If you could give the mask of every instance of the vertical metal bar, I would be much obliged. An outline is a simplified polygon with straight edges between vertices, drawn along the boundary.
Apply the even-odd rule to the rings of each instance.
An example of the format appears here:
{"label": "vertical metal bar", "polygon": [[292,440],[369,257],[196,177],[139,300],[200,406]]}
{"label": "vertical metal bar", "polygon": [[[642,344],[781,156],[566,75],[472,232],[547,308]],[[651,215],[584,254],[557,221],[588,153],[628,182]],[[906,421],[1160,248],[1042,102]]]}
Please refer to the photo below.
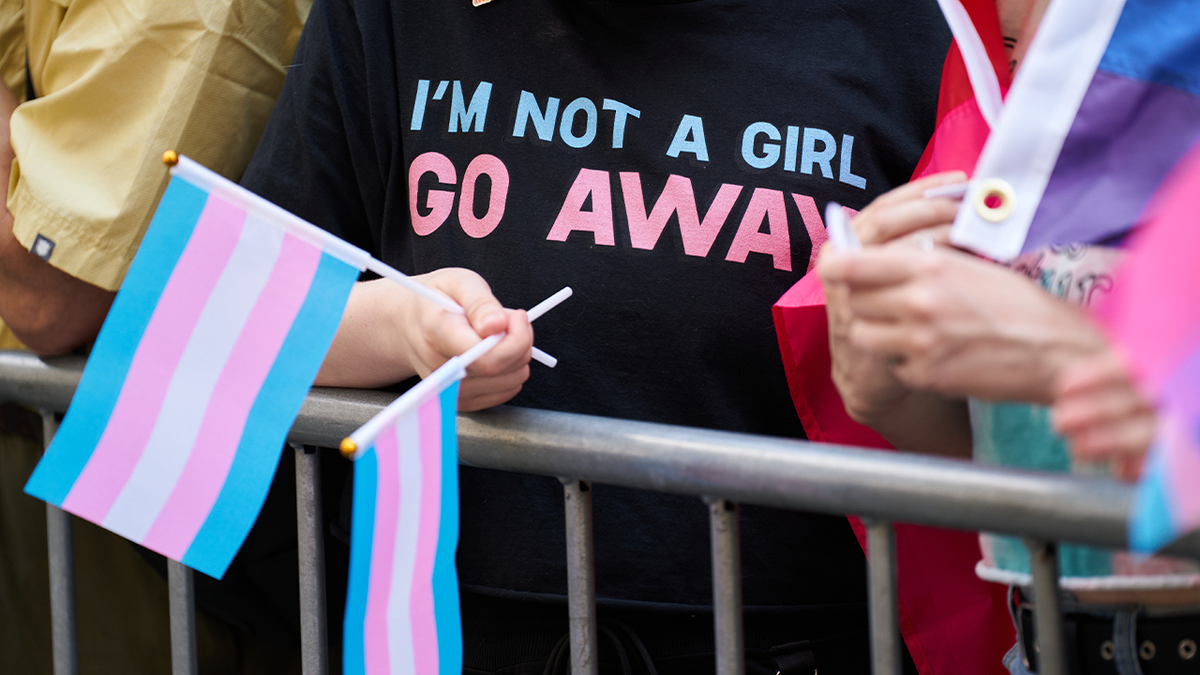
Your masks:
{"label": "vertical metal bar", "polygon": [[1037,670],[1039,675],[1066,675],[1066,655],[1061,606],[1058,584],[1057,548],[1055,544],[1031,539],[1027,543],[1030,551],[1033,586],[1035,642]]}
{"label": "vertical metal bar", "polygon": [[560,479],[564,486],[566,525],[569,625],[571,668],[573,675],[598,675],[596,609],[595,600],[592,501],[591,486],[587,481]]}
{"label": "vertical metal bar", "polygon": [[[54,675],[76,675],[78,671],[78,658],[75,601],[75,584],[73,554],[72,516],[54,505],[46,504],[49,565],[53,667]],[[58,428],[58,423],[53,413],[42,411],[44,445],[48,447]]]}
{"label": "vertical metal bar", "polygon": [[867,529],[869,562],[868,567],[870,609],[869,607],[873,675],[899,675],[901,671],[901,650],[898,618],[896,550],[894,530],[891,521],[881,520],[866,520],[865,524]]}
{"label": "vertical metal bar", "polygon": [[172,675],[198,675],[198,661],[196,641],[195,603],[192,570],[181,563],[168,559],[168,587],[172,666]]}
{"label": "vertical metal bar", "polygon": [[329,672],[326,603],[320,457],[317,447],[295,445],[296,463],[295,468],[299,554],[300,612],[303,675],[325,675]]}
{"label": "vertical metal bar", "polygon": [[709,505],[712,566],[715,645],[716,649],[716,671],[718,675],[743,675],[745,671],[744,658],[739,513],[738,504],[727,500],[710,498],[705,500]]}

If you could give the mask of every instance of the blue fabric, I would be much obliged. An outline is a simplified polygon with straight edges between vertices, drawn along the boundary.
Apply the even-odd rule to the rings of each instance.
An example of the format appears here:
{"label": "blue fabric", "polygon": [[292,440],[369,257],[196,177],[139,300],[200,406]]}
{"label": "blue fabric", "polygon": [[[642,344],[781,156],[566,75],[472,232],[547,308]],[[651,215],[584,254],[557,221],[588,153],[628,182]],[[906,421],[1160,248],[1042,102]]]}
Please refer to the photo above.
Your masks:
{"label": "blue fabric", "polygon": [[[1051,429],[1049,409],[1043,406],[1015,403],[999,403],[972,401],[971,408],[975,458],[979,461],[1011,467],[1066,473],[1073,470],[1067,443]],[[1059,549],[1059,570],[1063,576],[1106,576],[1111,574],[1111,554],[1103,549],[1063,543]],[[994,564],[1000,569],[1029,574],[1030,570],[1029,551],[1020,538],[986,533]]]}
{"label": "blue fabric", "polygon": [[1185,91],[1200,97],[1200,6],[1193,0],[1127,0],[1108,47],[1098,68],[1111,73]]}
{"label": "blue fabric", "polygon": [[134,355],[168,281],[193,232],[208,199],[208,193],[179,178],[172,178],[98,336],[72,403],[58,432],[25,487],[27,494],[60,506],[90,458],[104,431],[118,399]]}
{"label": "blue fabric", "polygon": [[365,675],[365,638],[364,629],[369,590],[376,497],[378,485],[378,465],[376,453],[373,446],[354,461],[354,472],[349,584],[347,594],[344,628],[343,668],[345,675]]}
{"label": "blue fabric", "polygon": [[337,330],[351,289],[360,274],[357,269],[327,254],[323,254],[307,296],[247,417],[245,428],[227,478],[209,515],[181,562],[218,579],[223,575],[254,523],[268,492],[286,436],[299,411]]}
{"label": "blue fabric", "polygon": [[456,421],[459,386],[457,380],[440,393],[442,426],[441,431],[442,448],[441,493],[439,532],[432,577],[435,617],[437,632],[440,673],[444,675],[458,675],[462,672],[463,648],[457,573],[455,563],[459,531],[459,505],[457,439]]}
{"label": "blue fabric", "polygon": [[1171,541],[1178,535],[1172,515],[1167,492],[1168,488],[1167,483],[1168,479],[1165,452],[1151,451],[1145,478],[1139,482],[1135,494],[1129,526],[1130,547],[1137,552],[1152,553]]}

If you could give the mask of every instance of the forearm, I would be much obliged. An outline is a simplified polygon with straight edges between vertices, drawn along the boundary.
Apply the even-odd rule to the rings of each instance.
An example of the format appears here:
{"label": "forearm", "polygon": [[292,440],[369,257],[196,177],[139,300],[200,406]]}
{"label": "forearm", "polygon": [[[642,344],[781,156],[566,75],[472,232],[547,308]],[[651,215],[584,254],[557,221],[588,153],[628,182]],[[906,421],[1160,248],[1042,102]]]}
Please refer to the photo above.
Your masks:
{"label": "forearm", "polygon": [[418,373],[405,343],[405,336],[392,321],[394,313],[388,310],[397,301],[392,289],[386,286],[392,282],[384,280],[356,284],[350,295],[342,321],[314,385],[361,388],[378,388],[402,381]]}
{"label": "forearm", "polygon": [[946,397],[934,392],[920,391],[910,391],[885,409],[869,410],[847,408],[851,417],[860,423],[870,427],[899,450],[950,457],[970,458],[972,454],[972,437],[966,400]]}

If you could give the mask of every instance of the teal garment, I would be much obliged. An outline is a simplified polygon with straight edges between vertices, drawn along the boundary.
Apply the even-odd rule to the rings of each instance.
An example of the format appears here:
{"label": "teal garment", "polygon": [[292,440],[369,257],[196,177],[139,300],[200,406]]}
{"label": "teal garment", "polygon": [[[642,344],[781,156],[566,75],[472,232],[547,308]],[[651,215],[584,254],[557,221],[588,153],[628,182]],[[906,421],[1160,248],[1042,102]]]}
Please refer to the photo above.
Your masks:
{"label": "teal garment", "polygon": [[[1068,473],[1073,470],[1067,442],[1052,431],[1050,423],[1050,409],[1044,406],[1016,403],[1002,403],[971,400],[970,407],[975,461],[1019,468]],[[1112,574],[1111,552],[1097,548],[1065,544],[1059,547],[1059,566],[1061,576],[1086,577],[1107,576]],[[1009,536],[985,533],[995,566],[1002,570],[1021,573],[1030,573],[1029,551],[1019,538]]]}

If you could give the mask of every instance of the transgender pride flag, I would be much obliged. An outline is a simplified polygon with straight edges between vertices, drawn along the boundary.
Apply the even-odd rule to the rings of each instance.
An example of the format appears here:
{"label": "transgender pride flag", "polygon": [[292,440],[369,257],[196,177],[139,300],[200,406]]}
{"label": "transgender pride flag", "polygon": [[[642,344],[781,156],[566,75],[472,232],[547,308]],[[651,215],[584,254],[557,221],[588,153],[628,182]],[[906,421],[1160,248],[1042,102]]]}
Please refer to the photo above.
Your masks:
{"label": "transgender pride flag", "polygon": [[462,671],[462,645],[455,557],[458,534],[458,503],[456,413],[459,381],[465,374],[462,358],[456,356],[391,405],[353,436],[367,436],[366,450],[355,458],[350,573],[344,632],[344,670],[347,675],[436,674],[459,675]]}
{"label": "transgender pride flag", "polygon": [[1130,520],[1130,548],[1150,553],[1200,525],[1200,300],[1196,299],[1200,283],[1200,268],[1195,259],[1200,247],[1200,144],[1196,145],[1167,183],[1131,242],[1129,257],[1097,313],[1114,341],[1120,345],[1132,370],[1159,413],[1158,437],[1141,474]]}
{"label": "transgender pride flag", "polygon": [[214,577],[222,576],[251,527],[266,496],[287,433],[315,377],[338,326],[350,290],[369,256],[188,160],[181,159],[96,342],[74,399],[56,436],[26,486],[26,492]]}
{"label": "transgender pride flag", "polygon": [[1200,134],[1200,3],[1196,0],[1056,0],[1050,4],[1007,95],[1003,109],[977,165],[969,191],[952,230],[952,241],[1001,261],[1051,244],[1110,243],[1132,229],[1156,188]]}

